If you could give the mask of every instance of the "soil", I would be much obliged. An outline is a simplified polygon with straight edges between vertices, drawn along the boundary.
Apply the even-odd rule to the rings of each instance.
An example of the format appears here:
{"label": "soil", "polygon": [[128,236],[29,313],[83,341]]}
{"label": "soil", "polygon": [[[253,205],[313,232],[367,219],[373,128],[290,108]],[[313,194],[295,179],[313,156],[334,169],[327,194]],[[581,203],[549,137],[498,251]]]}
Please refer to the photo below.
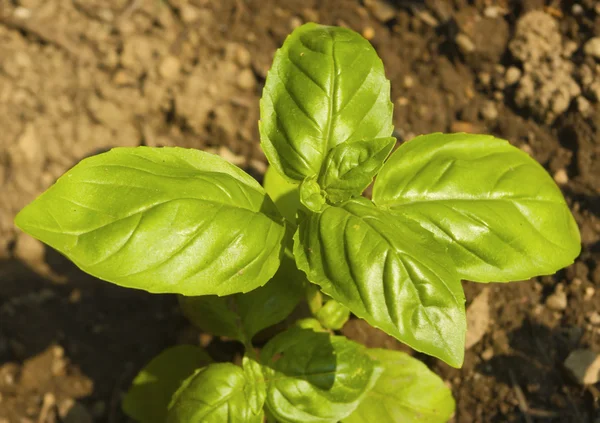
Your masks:
{"label": "soil", "polygon": [[[128,422],[118,403],[137,370],[162,349],[177,342],[200,342],[219,360],[233,359],[240,349],[236,344],[208,337],[191,329],[179,312],[174,298],[119,288],[83,274],[60,255],[15,230],[12,222],[16,212],[80,159],[115,146],[175,145],[215,151],[260,179],[266,167],[257,132],[258,99],[275,50],[293,28],[307,21],[347,26],[363,33],[373,43],[385,64],[395,106],[396,135],[400,140],[435,131],[486,132],[507,139],[542,163],[561,186],[581,230],[583,250],[576,263],[552,276],[512,284],[488,284],[489,323],[466,356],[464,368],[455,370],[432,358],[416,354],[451,385],[458,406],[453,422],[600,422],[600,385],[583,386],[571,379],[562,364],[571,351],[585,347],[600,353],[600,161],[600,42],[589,42],[600,35],[600,6],[596,0],[439,0],[386,2],[382,0],[188,0],[0,0],[0,358],[0,423],[53,422]],[[350,320],[342,332],[371,346],[408,349],[358,320]],[[486,286],[465,282],[468,305]]]}

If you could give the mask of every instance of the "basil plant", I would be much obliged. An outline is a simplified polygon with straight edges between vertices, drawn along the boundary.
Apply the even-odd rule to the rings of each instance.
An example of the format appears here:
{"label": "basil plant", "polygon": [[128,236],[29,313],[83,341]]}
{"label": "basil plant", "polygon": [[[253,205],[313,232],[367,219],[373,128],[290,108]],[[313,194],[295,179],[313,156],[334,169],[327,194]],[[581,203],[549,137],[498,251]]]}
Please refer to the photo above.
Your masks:
{"label": "basil plant", "polygon": [[[178,293],[184,314],[203,331],[241,341],[247,351],[240,364],[214,362],[200,347],[185,345],[166,350],[139,373],[123,401],[126,414],[143,423],[236,422],[445,422],[456,408],[449,388],[422,363],[402,352],[366,348],[335,333],[353,314],[420,352],[434,356],[457,368],[463,364],[466,325],[462,279],[483,283],[516,281],[553,273],[572,263],[580,251],[580,233],[559,189],[541,165],[506,141],[485,135],[439,133],[419,136],[394,149],[390,85],[379,57],[368,41],[349,29],[309,24],[296,28],[276,54],[260,102],[260,139],[270,165],[262,186],[248,174],[217,156],[196,150],[179,148],[117,148],[81,161],[17,216],[16,226],[64,254],[85,272],[118,285],[159,293]],[[257,349],[252,343],[257,333],[287,318],[300,301],[305,299],[313,316],[301,319]],[[371,200],[361,195],[375,177]]]}

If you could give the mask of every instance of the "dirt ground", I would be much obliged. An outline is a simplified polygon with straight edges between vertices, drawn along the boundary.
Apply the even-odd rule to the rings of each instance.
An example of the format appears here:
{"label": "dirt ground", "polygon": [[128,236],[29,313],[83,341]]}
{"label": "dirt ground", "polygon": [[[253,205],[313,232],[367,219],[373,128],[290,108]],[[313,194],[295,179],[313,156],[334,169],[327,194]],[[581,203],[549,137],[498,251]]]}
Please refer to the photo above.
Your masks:
{"label": "dirt ground", "polygon": [[[13,229],[14,214],[80,159],[115,146],[174,145],[206,149],[218,153],[260,179],[266,167],[257,132],[258,101],[274,51],[293,28],[307,21],[348,26],[370,39],[384,61],[392,89],[398,139],[435,131],[487,132],[509,140],[544,165],[562,188],[581,230],[583,250],[575,264],[553,276],[512,284],[488,284],[475,321],[490,319],[468,351],[463,369],[453,369],[432,358],[419,356],[451,385],[458,404],[454,422],[600,422],[600,384],[583,386],[570,377],[563,364],[570,351],[583,348],[600,351],[600,37],[600,2],[593,0],[442,0],[386,2],[377,0],[0,0],[0,423],[55,422],[128,422],[118,403],[137,370],[162,349],[177,342],[202,342],[219,359],[232,359],[239,346],[196,333],[181,317],[174,298],[119,288],[85,275],[61,256]],[[371,346],[405,347],[354,319],[342,332]],[[487,286],[465,282],[468,306]]]}

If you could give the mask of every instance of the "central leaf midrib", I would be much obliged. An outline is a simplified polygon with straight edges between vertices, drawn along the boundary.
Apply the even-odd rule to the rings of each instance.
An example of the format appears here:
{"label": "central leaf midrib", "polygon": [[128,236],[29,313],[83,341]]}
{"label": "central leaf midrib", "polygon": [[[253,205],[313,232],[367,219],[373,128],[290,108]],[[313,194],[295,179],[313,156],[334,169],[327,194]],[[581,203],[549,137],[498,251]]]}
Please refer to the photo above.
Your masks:
{"label": "central leaf midrib", "polygon": [[[330,80],[330,94],[328,98],[328,119],[324,142],[325,142],[323,153],[326,154],[329,150],[334,127],[333,123],[335,115],[335,95],[337,91],[337,65],[335,55],[335,38],[334,33],[329,31],[329,35],[331,38],[331,47],[332,69]],[[325,161],[325,157],[323,157],[323,164]]]}

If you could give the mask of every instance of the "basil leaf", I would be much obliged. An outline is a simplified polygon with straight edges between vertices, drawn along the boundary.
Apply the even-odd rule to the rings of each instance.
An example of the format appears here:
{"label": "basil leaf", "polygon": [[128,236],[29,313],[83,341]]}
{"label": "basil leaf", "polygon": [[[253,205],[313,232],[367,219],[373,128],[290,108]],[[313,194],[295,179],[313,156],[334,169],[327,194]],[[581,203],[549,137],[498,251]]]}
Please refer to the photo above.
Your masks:
{"label": "basil leaf", "polygon": [[334,330],[340,330],[348,320],[350,316],[350,310],[342,304],[330,298],[315,314],[315,316],[322,325],[323,327]]}
{"label": "basil leaf", "polygon": [[324,164],[324,169],[319,179],[320,186],[325,191],[330,202],[337,203],[345,201],[362,193],[372,181],[396,143],[396,138],[387,137],[371,140],[340,144],[333,148],[329,153]]}
{"label": "basil leaf", "polygon": [[57,183],[19,213],[15,223],[23,230],[63,253],[83,270],[99,278],[124,286],[159,293],[178,293],[186,295],[223,295],[249,291],[267,282],[278,268],[284,227],[279,213],[260,185],[248,175],[217,156],[195,150],[176,148],[155,148],[115,148],[109,152],[85,159],[60,178]]}
{"label": "basil leaf", "polygon": [[179,296],[179,304],[184,315],[192,324],[201,330],[216,336],[221,336],[239,340],[243,340],[244,335],[241,329],[240,318],[236,311],[236,302],[237,295],[221,297],[214,295],[208,295],[204,296],[195,296],[191,297]]}
{"label": "basil leaf", "polygon": [[183,381],[193,374],[195,370],[209,364],[212,360],[205,351],[198,347],[187,345],[181,345],[166,349],[157,356],[136,376],[122,402],[122,407],[125,414],[136,421],[143,423],[164,423],[167,413],[168,406],[172,397]]}
{"label": "basil leaf", "polygon": [[298,270],[293,259],[286,254],[282,258],[281,265],[274,277],[264,286],[247,293],[221,297],[215,296],[179,297],[181,307],[187,318],[196,326],[206,332],[219,336],[223,336],[243,341],[250,341],[253,336],[263,329],[283,321],[292,312],[303,296],[304,290],[303,286],[305,279],[304,273]]}
{"label": "basil leaf", "polygon": [[455,411],[455,403],[451,391],[437,375],[429,370],[426,365],[403,352],[380,349],[369,349],[369,355],[380,363],[384,368],[382,375],[353,414],[344,419],[342,423],[367,423],[371,422],[386,423],[417,423],[421,422],[436,423],[446,423]]}
{"label": "basil leaf", "polygon": [[343,337],[320,333],[307,329],[294,327],[275,337],[266,345],[261,354],[267,386],[267,406],[270,413],[279,421],[289,423],[320,423],[337,422],[350,414],[358,405],[365,395],[373,386],[382,369],[367,355],[364,347]]}
{"label": "basil leaf", "polygon": [[317,212],[321,211],[325,205],[326,201],[325,197],[326,193],[322,190],[317,181],[315,176],[307,177],[301,184],[299,190],[300,200],[303,205],[310,210]]}
{"label": "basil leaf", "polygon": [[267,78],[260,106],[261,119],[260,124],[261,143],[270,164],[289,179],[299,181],[318,174],[329,150],[340,143],[391,136],[392,130],[392,104],[390,100],[390,83],[385,77],[383,65],[370,43],[358,34],[346,28],[325,26],[309,23],[294,30],[277,52]]}
{"label": "basil leaf", "polygon": [[242,365],[247,381],[245,391],[251,409],[254,414],[258,414],[262,412],[266,397],[266,386],[262,369],[262,366],[255,360],[247,356],[244,356]]}
{"label": "basil leaf", "polygon": [[253,413],[251,403],[256,399],[248,396],[247,386],[249,382],[243,369],[230,363],[219,363],[210,365],[199,370],[184,382],[180,388],[174,395],[169,407],[166,423],[219,423],[231,421],[243,423],[261,423],[263,419],[262,409],[258,415]]}
{"label": "basil leaf", "polygon": [[276,169],[270,166],[265,174],[263,184],[265,190],[274,202],[281,214],[290,222],[296,222],[296,213],[300,206],[299,189],[299,185],[289,182],[278,173]]}
{"label": "basil leaf", "polygon": [[297,269],[294,259],[286,254],[282,258],[281,265],[273,279],[264,286],[248,293],[238,295],[237,300],[238,310],[245,333],[250,339],[261,330],[280,322],[290,315],[303,296],[304,292],[304,284],[306,280],[304,273]]}
{"label": "basil leaf", "polygon": [[484,135],[458,134],[433,134],[419,137],[402,145],[390,158],[381,171],[374,186],[373,201],[378,205],[388,207],[414,219],[430,232],[447,248],[457,267],[461,278],[481,282],[523,280],[539,275],[552,273],[572,263],[580,251],[580,235],[576,224],[558,187],[544,169],[525,153],[503,140]]}
{"label": "basil leaf", "polygon": [[349,308],[351,312],[419,351],[438,357],[454,367],[459,367],[463,362],[466,325],[464,298],[461,284],[450,259],[436,251],[436,242],[429,234],[413,222],[400,216],[395,216],[377,208],[369,201],[363,198],[356,198],[339,207],[327,207],[321,214],[312,214],[300,222],[295,238],[294,254],[299,268],[304,271],[311,282],[318,284],[325,293]]}

